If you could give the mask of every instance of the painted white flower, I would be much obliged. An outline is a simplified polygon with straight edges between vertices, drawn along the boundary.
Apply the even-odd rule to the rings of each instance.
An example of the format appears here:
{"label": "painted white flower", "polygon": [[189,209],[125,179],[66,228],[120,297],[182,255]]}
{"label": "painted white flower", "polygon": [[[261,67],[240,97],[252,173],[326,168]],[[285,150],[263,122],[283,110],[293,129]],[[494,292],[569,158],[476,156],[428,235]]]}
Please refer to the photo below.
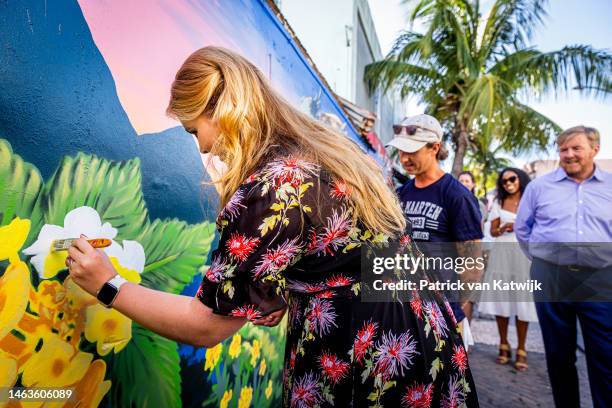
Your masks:
{"label": "painted white flower", "polygon": [[91,207],[83,206],[70,211],[64,218],[64,226],[45,224],[42,228],[36,240],[33,245],[23,250],[24,255],[34,255],[30,261],[37,271],[41,279],[48,279],[53,277],[60,271],[65,268],[65,262],[67,255],[67,251],[51,252],[51,245],[54,240],[72,238],[77,238],[82,234],[92,238],[99,238],[114,239],[117,234],[117,229],[113,228],[110,223],[102,223],[99,215],[97,211]]}
{"label": "painted white flower", "polygon": [[140,283],[141,279],[140,276],[144,269],[146,260],[145,253],[143,246],[136,241],[124,240],[123,242],[123,246],[113,241],[113,244],[105,250],[115,268],[119,274],[129,281],[136,283]]}

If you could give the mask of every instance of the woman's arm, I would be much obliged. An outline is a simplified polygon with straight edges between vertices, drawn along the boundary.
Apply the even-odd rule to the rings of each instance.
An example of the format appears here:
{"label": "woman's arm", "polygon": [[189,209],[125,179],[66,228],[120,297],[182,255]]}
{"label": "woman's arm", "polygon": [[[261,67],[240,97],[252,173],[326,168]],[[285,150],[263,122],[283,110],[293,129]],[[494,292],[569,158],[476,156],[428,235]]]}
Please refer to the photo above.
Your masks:
{"label": "woman's arm", "polygon": [[242,318],[221,316],[213,313],[211,309],[194,297],[176,295],[154,290],[129,282],[122,286],[112,307],[146,328],[163,336],[179,342],[198,346],[211,347],[229,337],[237,331],[246,323],[246,319]]}
{"label": "woman's arm", "polygon": [[495,218],[495,219],[491,221],[490,232],[493,237],[497,237],[503,234],[502,228],[501,230],[500,227],[500,218]]}
{"label": "woman's arm", "polygon": [[[195,298],[167,293],[146,288],[133,283],[124,283],[112,307],[144,327],[165,337],[181,342],[198,346],[211,347],[230,336],[242,327],[247,320],[243,318],[228,317],[213,314],[211,309]],[[104,283],[117,274],[105,252],[94,248],[82,236],[69,251],[69,256],[66,263],[69,267],[70,275],[73,281],[94,297]]]}

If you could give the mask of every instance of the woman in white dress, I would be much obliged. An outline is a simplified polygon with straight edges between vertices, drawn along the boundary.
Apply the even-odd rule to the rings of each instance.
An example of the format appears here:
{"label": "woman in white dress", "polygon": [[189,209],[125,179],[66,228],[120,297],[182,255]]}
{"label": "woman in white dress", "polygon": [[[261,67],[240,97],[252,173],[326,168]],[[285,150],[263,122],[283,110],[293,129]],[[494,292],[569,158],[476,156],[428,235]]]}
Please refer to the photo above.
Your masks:
{"label": "woman in white dress", "polygon": [[[497,197],[492,206],[489,216],[491,223],[491,235],[496,238],[489,257],[485,279],[490,282],[494,280],[501,279],[506,282],[510,281],[521,282],[529,279],[530,260],[520,251],[517,241],[513,228],[519,203],[526,186],[530,180],[528,175],[524,171],[514,168],[506,168],[501,172],[497,182]],[[500,364],[507,364],[511,358],[511,348],[507,336],[510,317],[515,317],[518,341],[516,360],[514,365],[517,370],[524,371],[528,368],[525,344],[529,322],[537,322],[537,316],[532,297],[526,292],[517,292],[514,299],[506,301],[482,302],[479,306],[479,311],[486,314],[495,315],[500,337],[499,353],[496,362]]]}

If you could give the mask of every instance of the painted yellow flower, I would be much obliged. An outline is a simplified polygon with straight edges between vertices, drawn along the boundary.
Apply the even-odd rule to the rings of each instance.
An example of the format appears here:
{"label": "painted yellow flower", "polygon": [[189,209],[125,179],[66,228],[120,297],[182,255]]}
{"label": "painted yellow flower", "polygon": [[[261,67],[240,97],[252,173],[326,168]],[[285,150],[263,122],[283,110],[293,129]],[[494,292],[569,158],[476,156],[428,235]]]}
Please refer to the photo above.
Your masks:
{"label": "painted yellow flower", "polygon": [[141,282],[141,275],[135,270],[125,267],[120,264],[118,259],[114,257],[110,257],[111,262],[118,274],[130,282],[138,284]]}
{"label": "painted yellow flower", "polygon": [[111,389],[111,381],[109,380],[104,381],[106,370],[106,364],[103,359],[98,359],[92,362],[83,378],[74,388],[74,399],[71,400],[72,406],[93,407],[98,407],[103,397]]}
{"label": "painted yellow flower", "polygon": [[46,280],[42,280],[37,289],[37,303],[42,305],[49,309],[58,309],[65,300],[66,298],[66,291],[64,287],[60,282],[56,281]]}
{"label": "painted yellow flower", "polygon": [[252,344],[250,352],[251,352],[251,358],[250,363],[254,368],[260,356],[260,349],[261,351],[259,340],[255,339]]}
{"label": "painted yellow flower", "polygon": [[250,406],[252,399],[253,394],[253,390],[252,387],[243,387],[241,391],[238,403],[238,408],[247,408]]}
{"label": "painted yellow flower", "polygon": [[227,408],[229,403],[231,400],[233,395],[233,391],[232,390],[229,390],[225,391],[219,405],[220,408]]}
{"label": "painted yellow flower", "polygon": [[271,395],[272,395],[273,389],[272,380],[270,379],[268,383],[268,385],[265,390],[265,393],[266,399],[270,399]]}
{"label": "painted yellow flower", "polygon": [[[0,388],[10,388],[14,386],[17,379],[17,361],[6,355],[0,352]],[[8,407],[8,402],[3,402],[0,399],[0,408]]]}
{"label": "painted yellow flower", "polygon": [[[93,361],[83,378],[78,383],[68,386],[74,390],[69,403],[63,400],[43,402],[32,402],[22,403],[22,408],[56,408],[79,407],[93,408],[98,407],[102,399],[111,387],[111,380],[104,381],[104,377],[106,372],[106,364],[103,360],[99,359]],[[11,406],[7,408],[20,408]]]}
{"label": "painted yellow flower", "polygon": [[38,387],[61,387],[75,383],[83,378],[93,358],[92,354],[79,351],[68,343],[62,340],[54,334],[50,333],[43,338],[43,343],[41,349],[27,360],[22,367],[23,372],[22,381],[23,385],[27,387],[37,386]]}
{"label": "painted yellow flower", "polygon": [[204,371],[210,370],[211,372],[215,368],[219,361],[222,353],[222,343],[220,343],[215,346],[206,350]]}
{"label": "painted yellow flower", "polygon": [[12,330],[13,330],[24,314],[28,302],[29,292],[31,284],[30,279],[30,272],[26,264],[20,260],[15,263],[10,263],[4,274],[0,279],[0,340],[6,336]]}
{"label": "painted yellow flower", "polygon": [[26,240],[30,229],[30,221],[26,219],[21,219],[18,217],[12,220],[10,224],[0,227],[0,261],[8,259],[10,263],[15,264],[19,262],[19,252]]}
{"label": "painted yellow flower", "polygon": [[106,355],[114,349],[115,354],[119,352],[130,342],[132,335],[132,320],[113,309],[109,309],[99,304],[87,307],[86,314],[85,338],[90,342],[97,343],[97,351],[101,356]]}
{"label": "painted yellow flower", "polygon": [[145,252],[143,246],[137,241],[124,240],[121,245],[114,242],[110,247],[105,250],[117,272],[123,277],[129,281],[137,284],[141,282],[141,277],[140,275],[143,271],[145,266],[146,258]]}
{"label": "painted yellow flower", "polygon": [[15,384],[17,377],[17,361],[8,355],[0,351],[0,388],[5,387],[11,387]]}
{"label": "painted yellow flower", "polygon": [[[0,349],[18,361],[18,364],[22,364],[26,360],[34,353],[41,339],[45,336],[49,334],[51,329],[47,321],[42,321],[29,313],[25,313],[15,328],[21,336],[10,333],[3,338],[0,342]],[[26,336],[24,340],[22,336]]]}
{"label": "painted yellow flower", "polygon": [[66,299],[68,304],[71,308],[76,310],[83,308],[87,306],[96,304],[98,303],[97,299],[88,293],[75,283],[70,276],[64,281],[63,285],[66,291]]}
{"label": "painted yellow flower", "polygon": [[241,346],[241,342],[242,340],[240,334],[235,334],[232,338],[231,345],[230,343],[229,350],[229,356],[232,358],[236,358],[240,353],[242,348]]}
{"label": "painted yellow flower", "polygon": [[260,376],[264,376],[266,371],[267,366],[266,365],[266,361],[263,359],[262,359],[260,364],[259,373]]}

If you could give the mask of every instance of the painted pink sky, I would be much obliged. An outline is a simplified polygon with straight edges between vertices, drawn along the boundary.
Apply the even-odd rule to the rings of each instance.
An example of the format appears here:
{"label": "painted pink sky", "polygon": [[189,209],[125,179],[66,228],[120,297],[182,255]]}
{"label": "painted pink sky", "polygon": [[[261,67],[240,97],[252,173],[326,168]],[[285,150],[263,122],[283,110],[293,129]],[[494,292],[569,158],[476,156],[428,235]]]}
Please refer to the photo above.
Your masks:
{"label": "painted pink sky", "polygon": [[[220,45],[240,52],[267,73],[269,64],[267,56],[269,46],[248,21],[238,22],[226,12],[222,1],[214,0],[201,1],[177,0],[138,1],[78,0],[95,42],[113,75],[120,101],[125,110],[132,125],[138,134],[159,132],[179,124],[165,115],[165,110],[169,97],[169,88],[177,70],[186,57],[198,48],[208,45]],[[292,95],[289,75],[275,66],[275,85],[289,99],[296,100],[296,95]],[[244,15],[250,15],[247,10]]]}

